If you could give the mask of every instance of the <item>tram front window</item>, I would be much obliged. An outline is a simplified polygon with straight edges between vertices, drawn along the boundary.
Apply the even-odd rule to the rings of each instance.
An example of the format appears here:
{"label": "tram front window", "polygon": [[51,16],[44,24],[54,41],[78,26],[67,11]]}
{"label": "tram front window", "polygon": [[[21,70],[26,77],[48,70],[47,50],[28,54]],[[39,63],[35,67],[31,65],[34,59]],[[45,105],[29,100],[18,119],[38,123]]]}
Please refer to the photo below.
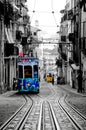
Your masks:
{"label": "tram front window", "polygon": [[34,78],[38,78],[38,65],[34,65]]}
{"label": "tram front window", "polygon": [[19,66],[19,78],[23,78],[23,67],[21,66]]}
{"label": "tram front window", "polygon": [[24,78],[32,78],[32,67],[30,66],[24,66]]}

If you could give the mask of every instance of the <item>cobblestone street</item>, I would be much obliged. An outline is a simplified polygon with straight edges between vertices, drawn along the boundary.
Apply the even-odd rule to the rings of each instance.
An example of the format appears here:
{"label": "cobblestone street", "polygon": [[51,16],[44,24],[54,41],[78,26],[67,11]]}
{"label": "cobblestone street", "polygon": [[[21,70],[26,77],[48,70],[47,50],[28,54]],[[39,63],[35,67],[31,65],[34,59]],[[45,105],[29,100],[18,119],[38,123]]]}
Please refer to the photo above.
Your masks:
{"label": "cobblestone street", "polygon": [[86,130],[86,0],[30,0],[0,0],[0,130]]}
{"label": "cobblestone street", "polygon": [[[72,88],[68,85],[57,85],[51,86],[53,85],[51,83],[47,83],[45,81],[41,82],[40,94],[39,94],[42,99],[44,99],[42,98],[48,99],[50,95],[50,92],[52,96],[50,97],[53,97],[52,92],[52,86],[54,89],[57,93],[59,96],[63,93],[67,93],[69,95],[67,99],[68,102],[78,110],[85,116],[86,116],[86,93],[77,93],[77,90]],[[8,120],[9,117],[10,119],[10,115],[11,116],[17,111],[19,107],[23,105],[25,101],[21,94],[17,93],[17,91],[10,91],[3,94],[0,94],[0,125],[1,125]],[[34,94],[30,94],[30,96],[32,95]]]}

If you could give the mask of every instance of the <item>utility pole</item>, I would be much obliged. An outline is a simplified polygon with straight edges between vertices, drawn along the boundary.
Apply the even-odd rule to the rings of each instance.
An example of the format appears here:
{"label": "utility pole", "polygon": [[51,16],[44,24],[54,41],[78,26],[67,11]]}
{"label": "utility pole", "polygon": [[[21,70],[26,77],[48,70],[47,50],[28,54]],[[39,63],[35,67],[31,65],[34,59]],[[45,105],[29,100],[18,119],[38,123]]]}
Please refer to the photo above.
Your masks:
{"label": "utility pole", "polygon": [[78,12],[79,16],[78,14],[79,18],[78,16],[79,21],[79,25],[78,34],[78,50],[79,64],[79,73],[80,77],[78,79],[78,92],[82,92],[82,69],[81,56],[81,5],[80,0],[78,2]]}

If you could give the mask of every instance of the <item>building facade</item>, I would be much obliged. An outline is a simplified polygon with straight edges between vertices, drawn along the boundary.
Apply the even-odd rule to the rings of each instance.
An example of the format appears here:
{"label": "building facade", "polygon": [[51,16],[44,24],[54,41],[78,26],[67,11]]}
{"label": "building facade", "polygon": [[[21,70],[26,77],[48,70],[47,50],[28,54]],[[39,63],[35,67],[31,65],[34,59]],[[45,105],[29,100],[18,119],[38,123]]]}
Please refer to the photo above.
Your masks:
{"label": "building facade", "polygon": [[[16,78],[17,76],[17,58],[19,55],[19,51],[21,46],[21,52],[22,50],[22,43],[23,36],[26,37],[28,36],[29,30],[29,16],[27,14],[28,9],[27,8],[25,5],[26,0],[5,0],[1,0],[0,3],[0,93],[1,93],[5,91],[13,89],[13,78]],[[24,31],[23,33],[20,28],[21,26]],[[22,19],[22,21],[19,20]]]}
{"label": "building facade", "polygon": [[86,2],[83,0],[67,0],[66,2],[65,9],[61,11],[62,15],[60,29],[60,36],[59,47],[60,59],[62,60],[61,69],[62,67],[63,76],[66,76],[65,81],[70,84],[73,88],[77,88],[77,81],[76,76],[79,69],[82,71],[82,84],[85,88],[86,84],[85,82],[86,72],[86,40],[85,36],[86,28],[85,30],[86,20]]}

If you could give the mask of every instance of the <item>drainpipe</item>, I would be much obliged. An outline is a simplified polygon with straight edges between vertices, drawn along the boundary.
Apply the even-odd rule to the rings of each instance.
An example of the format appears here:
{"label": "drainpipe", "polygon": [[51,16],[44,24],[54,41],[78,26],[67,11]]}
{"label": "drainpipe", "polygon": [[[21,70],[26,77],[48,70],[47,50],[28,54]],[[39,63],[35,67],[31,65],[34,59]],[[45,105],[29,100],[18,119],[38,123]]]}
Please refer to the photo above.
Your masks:
{"label": "drainpipe", "polygon": [[1,20],[1,35],[0,48],[0,86],[1,94],[4,90],[4,17],[2,15]]}

